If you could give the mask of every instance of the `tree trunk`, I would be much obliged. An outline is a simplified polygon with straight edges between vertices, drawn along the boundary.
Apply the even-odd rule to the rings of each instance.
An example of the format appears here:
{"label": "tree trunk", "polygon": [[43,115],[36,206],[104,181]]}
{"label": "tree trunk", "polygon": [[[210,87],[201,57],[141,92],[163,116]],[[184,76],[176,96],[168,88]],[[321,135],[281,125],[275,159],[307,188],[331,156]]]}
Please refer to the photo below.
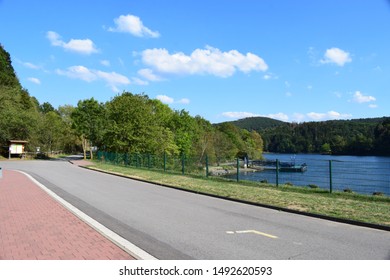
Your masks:
{"label": "tree trunk", "polygon": [[83,135],[82,137],[82,143],[84,158],[84,160],[86,160],[87,144],[87,140]]}
{"label": "tree trunk", "polygon": [[90,153],[90,159],[93,160],[93,147],[92,142],[89,143]]}

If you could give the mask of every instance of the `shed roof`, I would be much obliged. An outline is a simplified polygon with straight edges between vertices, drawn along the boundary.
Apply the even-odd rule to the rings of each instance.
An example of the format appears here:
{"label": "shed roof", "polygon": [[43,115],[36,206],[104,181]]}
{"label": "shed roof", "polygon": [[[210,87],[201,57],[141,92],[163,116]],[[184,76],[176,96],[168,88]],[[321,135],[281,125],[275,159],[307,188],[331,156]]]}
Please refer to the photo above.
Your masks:
{"label": "shed roof", "polygon": [[11,143],[20,144],[24,144],[28,143],[28,141],[22,140],[9,140],[9,143],[13,144]]}

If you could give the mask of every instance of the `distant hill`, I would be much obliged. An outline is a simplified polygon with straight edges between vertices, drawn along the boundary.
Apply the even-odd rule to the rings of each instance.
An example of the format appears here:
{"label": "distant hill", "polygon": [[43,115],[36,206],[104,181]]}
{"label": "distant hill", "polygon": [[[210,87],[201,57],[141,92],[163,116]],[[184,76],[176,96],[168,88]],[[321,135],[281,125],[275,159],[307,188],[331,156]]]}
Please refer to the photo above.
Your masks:
{"label": "distant hill", "polygon": [[390,155],[390,117],[343,120],[333,120],[316,122],[290,123],[263,117],[253,117],[242,119],[237,121],[229,122],[237,127],[251,131],[254,130],[261,134],[264,144],[264,151],[282,153],[327,153],[338,154],[361,155]]}
{"label": "distant hill", "polygon": [[249,131],[253,131],[254,130],[259,132],[263,130],[277,127],[282,126],[286,126],[289,124],[288,123],[274,119],[265,117],[248,117],[250,118],[246,118],[235,121],[229,122],[238,127],[242,129],[245,129]]}

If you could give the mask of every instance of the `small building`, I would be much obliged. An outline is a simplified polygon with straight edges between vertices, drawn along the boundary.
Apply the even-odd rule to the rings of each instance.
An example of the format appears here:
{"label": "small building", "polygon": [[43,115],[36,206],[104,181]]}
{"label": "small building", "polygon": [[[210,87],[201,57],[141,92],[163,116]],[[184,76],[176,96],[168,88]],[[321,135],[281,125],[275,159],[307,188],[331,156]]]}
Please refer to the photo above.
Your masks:
{"label": "small building", "polygon": [[25,152],[25,146],[28,142],[29,141],[19,140],[10,140],[9,143],[9,159],[14,155],[18,155],[19,157],[23,157]]}

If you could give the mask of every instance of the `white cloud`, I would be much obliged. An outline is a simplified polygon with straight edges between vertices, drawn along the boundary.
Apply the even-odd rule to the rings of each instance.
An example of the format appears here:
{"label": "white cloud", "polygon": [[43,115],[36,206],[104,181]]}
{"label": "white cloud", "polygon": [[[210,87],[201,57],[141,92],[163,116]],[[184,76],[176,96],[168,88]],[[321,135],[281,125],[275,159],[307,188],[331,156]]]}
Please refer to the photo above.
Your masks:
{"label": "white cloud", "polygon": [[278,113],[276,114],[272,114],[264,115],[264,117],[272,118],[275,119],[287,122],[288,120],[289,122],[289,118],[288,115],[287,115],[283,113]]}
{"label": "white cloud", "polygon": [[272,73],[268,73],[264,75],[263,78],[265,80],[269,80],[276,79],[274,80],[278,79],[278,75],[277,77],[276,75]]}
{"label": "white cloud", "polygon": [[154,71],[165,74],[189,75],[202,74],[208,74],[220,77],[231,77],[237,70],[246,73],[253,71],[266,71],[268,67],[264,60],[255,54],[249,53],[244,55],[237,51],[233,50],[227,52],[223,52],[216,48],[208,46],[204,49],[197,49],[189,55],[179,52],[171,54],[165,49],[147,49],[142,52],[142,59],[145,64],[153,68]]}
{"label": "white cloud", "polygon": [[294,113],[293,116],[292,120],[295,122],[301,122],[305,120],[306,116],[305,114],[299,113]]}
{"label": "white cloud", "polygon": [[176,103],[179,104],[190,104],[190,100],[186,98],[183,98],[177,101],[173,98],[165,95],[157,95],[156,98],[157,99],[166,104],[172,104]]}
{"label": "white cloud", "polygon": [[43,68],[39,66],[29,62],[24,62],[23,65],[28,68],[36,70]]}
{"label": "white cloud", "polygon": [[148,37],[155,38],[160,37],[160,36],[159,32],[150,30],[150,29],[143,25],[143,24],[140,18],[136,16],[132,15],[128,14],[130,15],[122,15],[115,19],[114,20],[114,21],[116,25],[113,29],[112,27],[108,29],[108,31],[115,32],[129,33],[135,36],[140,37]]}
{"label": "white cloud", "polygon": [[41,83],[41,82],[38,78],[30,77],[28,78],[27,79],[27,80],[38,85],[42,84]]}
{"label": "white cloud", "polygon": [[327,49],[324,55],[324,58],[320,61],[322,64],[326,64],[331,63],[336,64],[339,66],[343,66],[347,63],[352,62],[352,59],[349,53],[345,51],[338,48],[329,48],[331,49]]}
{"label": "white cloud", "polygon": [[127,77],[122,75],[115,72],[106,72],[98,70],[89,69],[83,66],[72,66],[64,70],[57,69],[56,72],[57,74],[69,77],[69,78],[78,79],[88,82],[91,82],[99,80],[105,81],[107,85],[111,87],[114,92],[118,92],[118,86],[122,86],[131,84],[131,81]]}
{"label": "white cloud", "polygon": [[161,81],[164,79],[158,76],[159,75],[154,74],[153,70],[149,69],[142,69],[138,71],[138,74],[142,77],[150,81]]}
{"label": "white cloud", "polygon": [[289,118],[286,114],[282,113],[280,113],[264,115],[248,112],[225,112],[221,114],[223,115],[221,116],[232,119],[240,119],[254,117],[266,117],[280,120],[284,121],[288,121],[289,119]]}
{"label": "white cloud", "polygon": [[106,60],[101,60],[100,63],[104,66],[109,67],[111,65],[110,61]]}
{"label": "white cloud", "polygon": [[358,103],[368,103],[374,101],[376,101],[376,98],[373,96],[363,95],[360,91],[356,91],[353,97],[352,101]]}
{"label": "white cloud", "polygon": [[311,120],[318,121],[327,120],[332,119],[330,120],[341,119],[347,119],[352,117],[352,115],[350,114],[342,114],[338,112],[334,111],[330,111],[326,113],[321,113],[311,112],[305,115]]}
{"label": "white cloud", "polygon": [[108,84],[113,85],[126,85],[130,84],[130,80],[125,76],[117,73],[115,72],[110,72],[96,71],[94,70],[98,78],[105,80]]}
{"label": "white cloud", "polygon": [[67,70],[63,70],[57,69],[56,72],[57,74],[69,77],[69,78],[78,79],[88,82],[93,82],[91,81],[97,80],[97,76],[94,72],[83,66],[72,66],[67,68]]}
{"label": "white cloud", "polygon": [[295,113],[291,116],[288,115],[282,112],[277,113],[273,114],[259,114],[248,112],[226,112],[222,113],[222,116],[231,119],[240,119],[252,117],[265,117],[275,119],[286,122],[292,121],[296,122],[311,121],[322,121],[329,120],[344,119],[348,119],[353,116],[350,114],[344,114],[334,111],[329,111],[325,113],[312,112],[305,114],[299,113]]}
{"label": "white cloud", "polygon": [[68,42],[67,43],[62,40],[60,35],[57,33],[52,31],[48,31],[50,32],[47,32],[47,37],[51,43],[52,46],[56,46],[61,47],[65,50],[82,54],[89,55],[93,53],[97,53],[98,51],[95,46],[92,40],[88,39],[72,39]]}
{"label": "white cloud", "polygon": [[137,77],[132,77],[131,79],[131,83],[137,85],[147,85],[149,84],[148,81],[145,81]]}
{"label": "white cloud", "polygon": [[260,115],[248,112],[226,112],[222,113],[222,116],[233,119],[239,119],[243,118],[256,117],[260,116]]}
{"label": "white cloud", "polygon": [[187,98],[182,98],[184,99],[179,99],[181,100],[177,101],[177,103],[182,104],[190,104],[190,100]]}
{"label": "white cloud", "polygon": [[161,102],[166,104],[170,104],[174,103],[174,99],[168,96],[164,95],[158,95],[157,97],[156,95],[156,99],[160,100]]}

